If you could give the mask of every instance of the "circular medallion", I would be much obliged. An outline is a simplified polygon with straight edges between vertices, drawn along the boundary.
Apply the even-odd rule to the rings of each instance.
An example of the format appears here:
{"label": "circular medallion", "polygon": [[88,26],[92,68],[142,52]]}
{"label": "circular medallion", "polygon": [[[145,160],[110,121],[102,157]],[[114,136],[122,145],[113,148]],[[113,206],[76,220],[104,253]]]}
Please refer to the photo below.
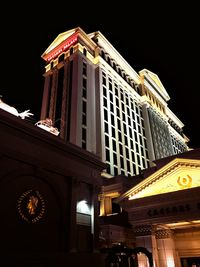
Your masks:
{"label": "circular medallion", "polygon": [[19,214],[20,214],[21,218],[27,222],[32,223],[38,222],[43,216],[45,211],[45,204],[44,200],[42,196],[38,191],[32,190],[28,190],[22,194],[18,200],[17,206]]}
{"label": "circular medallion", "polygon": [[180,177],[180,175],[177,180],[178,185],[182,188],[190,188],[192,184],[192,178],[188,175],[184,177]]}

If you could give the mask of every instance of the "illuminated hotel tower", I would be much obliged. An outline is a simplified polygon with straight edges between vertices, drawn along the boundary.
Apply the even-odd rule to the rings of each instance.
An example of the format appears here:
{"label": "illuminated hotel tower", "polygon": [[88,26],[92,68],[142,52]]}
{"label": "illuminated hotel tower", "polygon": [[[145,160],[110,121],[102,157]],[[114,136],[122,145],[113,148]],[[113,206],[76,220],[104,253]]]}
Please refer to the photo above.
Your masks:
{"label": "illuminated hotel tower", "polygon": [[187,139],[182,130],[183,124],[168,107],[167,102],[170,98],[157,75],[148,70],[144,69],[137,73],[116,50],[100,32],[87,34],[80,28],[75,28],[66,32],[60,33],[43,54],[42,58],[46,61],[44,89],[41,115],[41,119],[50,118],[59,130],[61,138],[98,155],[108,167],[104,174],[108,177],[112,175],[136,175],[143,169],[151,166],[153,160],[161,158],[188,150]]}

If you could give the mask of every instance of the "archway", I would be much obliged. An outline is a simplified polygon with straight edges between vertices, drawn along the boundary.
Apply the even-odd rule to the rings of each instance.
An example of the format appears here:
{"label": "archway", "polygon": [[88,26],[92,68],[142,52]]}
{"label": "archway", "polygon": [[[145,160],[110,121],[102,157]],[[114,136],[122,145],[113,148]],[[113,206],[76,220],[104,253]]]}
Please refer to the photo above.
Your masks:
{"label": "archway", "polygon": [[146,248],[142,247],[137,247],[135,248],[131,251],[135,254],[143,253],[148,259],[148,261],[149,267],[153,267],[153,264],[152,253],[147,250]]}
{"label": "archway", "polygon": [[148,265],[149,267],[153,267],[153,264],[152,255],[147,249],[142,247],[130,248],[124,245],[120,244],[118,245],[116,245],[110,248],[102,248],[101,251],[103,253],[107,253],[107,256],[105,261],[106,265],[104,266],[109,267],[140,267],[138,263],[138,256],[136,256],[140,253],[142,253],[147,257],[148,261]]}

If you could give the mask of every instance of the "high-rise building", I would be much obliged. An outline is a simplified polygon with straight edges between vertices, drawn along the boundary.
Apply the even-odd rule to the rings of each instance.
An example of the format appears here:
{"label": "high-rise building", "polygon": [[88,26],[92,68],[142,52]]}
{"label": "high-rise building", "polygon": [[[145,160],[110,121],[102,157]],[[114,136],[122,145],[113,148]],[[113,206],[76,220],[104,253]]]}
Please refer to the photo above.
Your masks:
{"label": "high-rise building", "polygon": [[41,121],[49,117],[55,126],[59,129],[61,138],[98,155],[107,165],[104,175],[108,177],[115,175],[124,175],[131,176],[139,174],[141,170],[152,166],[153,160],[183,152],[189,149],[187,145],[188,139],[183,133],[183,124],[169,108],[167,103],[170,98],[158,76],[145,68],[137,73],[127,62],[104,36],[99,31],[87,34],[79,27],[59,34],[42,55],[46,63],[44,76],[45,80],[41,114]]}
{"label": "high-rise building", "polygon": [[[200,149],[188,151],[187,138],[182,132],[183,124],[166,105],[169,97],[157,75],[145,69],[137,74],[110,44],[100,32],[86,34],[79,27],[59,35],[42,56],[46,61],[44,92],[40,121],[33,125],[22,120],[32,114],[28,111],[20,112],[0,100],[0,170],[1,194],[0,209],[2,217],[1,222],[1,245],[3,253],[0,262],[7,266],[79,266],[130,266],[168,267],[177,266],[200,266]],[[111,179],[102,178],[101,175],[106,166],[95,154],[107,163],[107,169],[103,174],[107,177],[118,174]],[[34,126],[44,128],[56,136],[47,133]]]}

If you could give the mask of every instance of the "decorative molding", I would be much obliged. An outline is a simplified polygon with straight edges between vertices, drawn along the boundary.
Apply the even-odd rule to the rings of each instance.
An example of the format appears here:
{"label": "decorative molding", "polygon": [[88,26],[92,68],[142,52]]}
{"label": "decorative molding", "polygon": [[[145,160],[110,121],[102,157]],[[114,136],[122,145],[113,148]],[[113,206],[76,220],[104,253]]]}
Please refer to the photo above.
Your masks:
{"label": "decorative molding", "polygon": [[143,225],[135,226],[134,229],[134,234],[137,236],[151,235],[153,230],[153,229],[152,225],[150,225],[146,224],[148,225]]}
{"label": "decorative molding", "polygon": [[168,229],[161,229],[156,231],[155,230],[155,235],[156,239],[162,239],[171,238],[172,234],[172,231]]}
{"label": "decorative molding", "polygon": [[[155,190],[153,195],[175,191],[185,189],[185,188],[180,187],[180,182],[181,184],[185,183],[188,187],[186,188],[190,188],[197,187],[199,179],[196,173],[193,173],[193,169],[196,172],[200,170],[200,160],[186,159],[176,158],[145,179],[137,185],[122,195],[119,199],[119,201],[124,200],[122,199],[127,198],[130,200],[137,198],[144,197],[144,193],[141,197],[141,192],[147,189],[151,186],[152,186],[152,190],[156,183],[160,181],[168,176],[173,175],[179,170],[183,169],[184,173],[180,175],[181,174],[178,174],[176,180],[172,181],[171,181],[174,185],[174,190],[170,189],[170,187],[169,180],[164,182],[166,183],[165,190],[161,192],[161,190],[157,192]],[[149,195],[147,191],[145,196]],[[186,171],[187,167],[188,169],[186,173]],[[192,180],[192,185],[191,182],[191,178]],[[179,183],[178,185],[177,183],[178,181]],[[180,178],[178,177],[181,176]],[[169,190],[166,189],[168,188]],[[179,184],[179,188],[178,187]]]}
{"label": "decorative molding", "polygon": [[28,190],[22,194],[19,198],[17,202],[17,206],[18,212],[21,218],[25,221],[29,223],[35,223],[39,221],[43,217],[45,210],[45,203],[43,198],[39,191],[30,189],[32,190]]}

